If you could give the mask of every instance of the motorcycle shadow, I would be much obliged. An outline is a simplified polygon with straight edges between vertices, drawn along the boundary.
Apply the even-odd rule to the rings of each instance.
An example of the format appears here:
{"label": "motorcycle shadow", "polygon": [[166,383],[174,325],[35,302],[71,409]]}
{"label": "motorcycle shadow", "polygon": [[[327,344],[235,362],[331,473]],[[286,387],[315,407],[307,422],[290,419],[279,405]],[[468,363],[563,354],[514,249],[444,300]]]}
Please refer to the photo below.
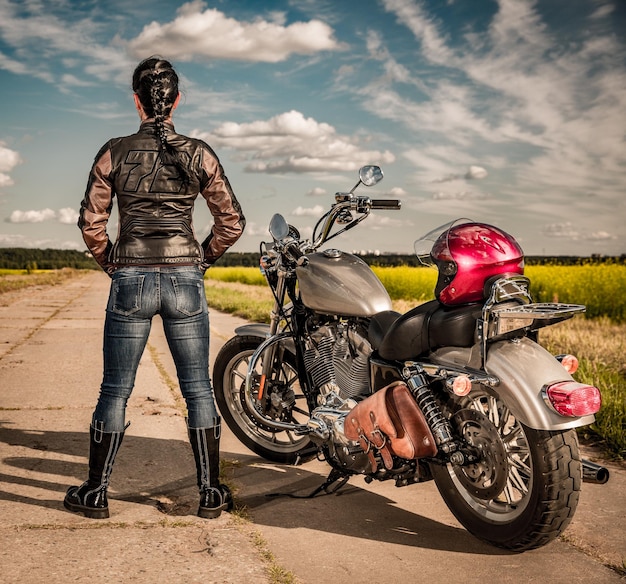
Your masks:
{"label": "motorcycle shadow", "polygon": [[266,461],[254,455],[232,454],[224,451],[224,458],[237,460],[231,472],[236,486],[236,506],[245,508],[254,524],[289,529],[304,529],[369,540],[428,549],[486,555],[510,555],[514,553],[493,547],[478,540],[464,529],[454,525],[456,521],[440,498],[434,482],[396,488],[393,481],[366,485],[362,477],[356,476],[336,492],[331,492],[335,485],[311,498],[306,498],[325,482],[331,467],[318,461],[312,461],[300,466],[282,465]]}

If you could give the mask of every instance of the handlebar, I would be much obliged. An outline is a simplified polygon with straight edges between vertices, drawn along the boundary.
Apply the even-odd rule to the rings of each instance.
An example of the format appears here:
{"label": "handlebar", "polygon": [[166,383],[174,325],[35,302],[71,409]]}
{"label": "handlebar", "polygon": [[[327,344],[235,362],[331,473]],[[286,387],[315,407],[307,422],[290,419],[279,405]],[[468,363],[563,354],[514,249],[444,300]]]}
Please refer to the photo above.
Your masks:
{"label": "handlebar", "polygon": [[401,201],[396,199],[371,199],[371,209],[401,209]]}
{"label": "handlebar", "polygon": [[[378,209],[399,210],[401,207],[401,201],[394,199],[371,199],[366,196],[355,196],[350,193],[337,193],[335,196],[336,203],[324,217],[321,232],[309,247],[309,251],[317,249],[323,243],[329,239],[353,227],[362,221],[369,213],[370,209]],[[362,214],[362,216],[352,221],[340,231],[330,236],[330,232],[337,218],[346,210],[351,211],[355,211]],[[317,225],[314,231],[314,237],[317,230]]]}

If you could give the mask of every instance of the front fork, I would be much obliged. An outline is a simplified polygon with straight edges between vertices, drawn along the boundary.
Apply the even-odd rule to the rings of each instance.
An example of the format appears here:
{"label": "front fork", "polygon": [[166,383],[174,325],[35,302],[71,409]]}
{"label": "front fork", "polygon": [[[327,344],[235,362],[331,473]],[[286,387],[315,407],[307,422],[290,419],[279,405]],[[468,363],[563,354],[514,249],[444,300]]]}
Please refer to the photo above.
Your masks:
{"label": "front fork", "polygon": [[[278,333],[280,322],[283,317],[281,309],[284,305],[284,301],[286,290],[286,277],[285,273],[281,271],[278,275],[275,292],[275,301],[273,309],[270,315],[270,328],[266,339],[274,338]],[[259,381],[257,400],[262,404],[263,411],[267,411],[266,380],[271,377],[276,356],[277,344],[270,344],[265,351],[263,363],[261,371],[261,377]],[[248,372],[248,377],[250,377],[254,369],[251,367]]]}
{"label": "front fork", "polygon": [[409,389],[415,398],[418,405],[424,415],[433,435],[439,452],[447,462],[457,465],[466,465],[476,463],[480,458],[478,450],[470,446],[463,441],[454,437],[452,428],[448,420],[444,415],[436,400],[423,368],[417,363],[407,363],[403,370],[403,376]]}

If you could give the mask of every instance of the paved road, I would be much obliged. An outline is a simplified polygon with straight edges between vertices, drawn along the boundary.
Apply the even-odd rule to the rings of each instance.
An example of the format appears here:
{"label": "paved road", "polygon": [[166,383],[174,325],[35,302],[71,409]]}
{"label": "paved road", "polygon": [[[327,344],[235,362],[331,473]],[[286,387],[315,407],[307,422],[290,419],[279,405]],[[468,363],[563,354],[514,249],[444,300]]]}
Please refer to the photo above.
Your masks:
{"label": "paved road", "polygon": [[[101,331],[109,278],[97,272],[57,287],[0,295],[0,583],[55,583],[103,581],[125,583],[264,583],[269,581],[260,547],[269,548],[278,565],[291,572],[301,584],[426,582],[467,583],[479,582],[610,583],[622,581],[617,570],[626,558],[626,469],[611,464],[611,479],[607,485],[584,484],[577,515],[562,538],[539,550],[513,555],[480,543],[462,529],[443,504],[433,483],[398,489],[387,483],[367,485],[358,477],[337,494],[309,500],[267,497],[276,492],[307,492],[324,481],[328,468],[317,460],[296,468],[266,463],[241,445],[225,430],[222,445],[224,457],[235,462],[229,470],[238,488],[237,501],[247,507],[249,520],[242,521],[227,514],[211,522],[194,517],[197,501],[194,470],[172,364],[160,326],[156,321],[128,409],[129,428],[113,473],[110,494],[111,519],[96,522],[64,511],[61,500],[67,486],[82,481],[86,472],[87,431],[101,376]],[[212,357],[242,320],[211,312]]]}

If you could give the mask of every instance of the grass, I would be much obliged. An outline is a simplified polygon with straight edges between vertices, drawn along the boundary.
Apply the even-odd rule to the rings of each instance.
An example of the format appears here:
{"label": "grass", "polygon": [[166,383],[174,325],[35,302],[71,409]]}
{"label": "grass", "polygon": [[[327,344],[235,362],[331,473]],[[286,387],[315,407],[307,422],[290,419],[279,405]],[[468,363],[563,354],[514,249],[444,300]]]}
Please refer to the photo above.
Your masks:
{"label": "grass", "polygon": [[269,322],[269,315],[273,305],[273,297],[269,287],[254,286],[233,282],[229,282],[207,279],[205,286],[208,304],[214,309],[232,314],[254,322]]}
{"label": "grass", "polygon": [[60,270],[38,270],[30,272],[23,270],[16,270],[0,269],[0,294],[12,291],[22,290],[34,286],[60,285],[70,279],[84,275],[85,271],[68,268],[64,268]]}

